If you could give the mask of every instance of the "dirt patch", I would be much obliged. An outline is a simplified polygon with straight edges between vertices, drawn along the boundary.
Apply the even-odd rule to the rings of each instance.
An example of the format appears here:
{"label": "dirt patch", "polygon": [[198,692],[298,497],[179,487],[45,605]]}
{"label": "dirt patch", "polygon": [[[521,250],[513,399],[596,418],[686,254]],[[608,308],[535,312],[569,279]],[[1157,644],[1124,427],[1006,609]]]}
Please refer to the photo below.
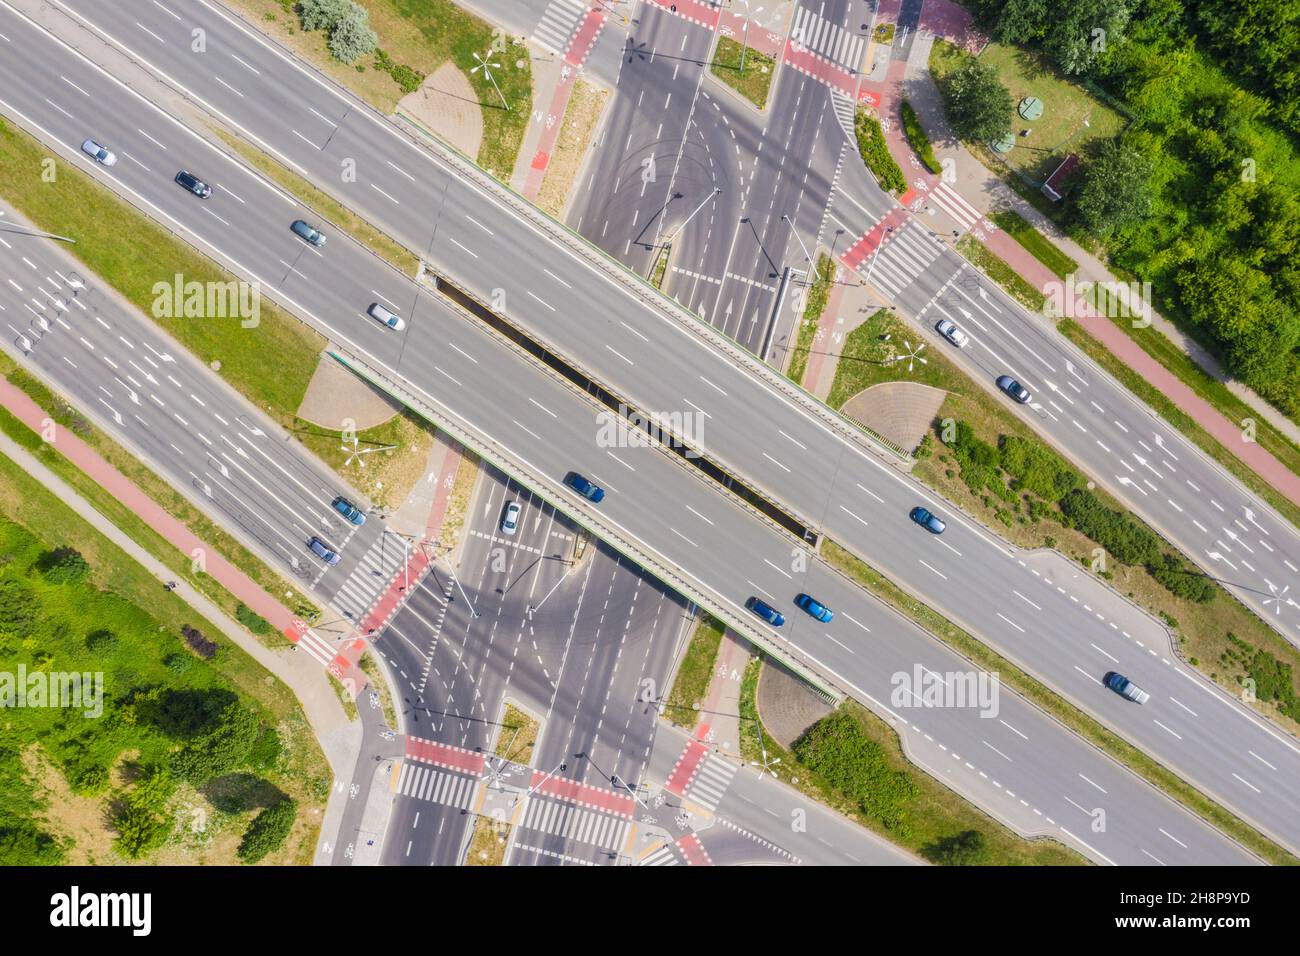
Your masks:
{"label": "dirt patch", "polygon": [[788,750],[807,728],[833,711],[834,707],[796,675],[770,660],[766,660],[762,669],[756,694],[756,701],[764,727],[771,736]]}
{"label": "dirt patch", "polygon": [[[108,809],[105,797],[85,797],[74,793],[61,772],[37,745],[22,750],[22,762],[40,797],[48,803],[40,818],[48,831],[68,846],[66,865],[91,865],[120,864],[122,860],[111,846],[115,835],[108,825]],[[123,758],[111,772],[111,790],[123,786],[122,768],[129,758]]]}
{"label": "dirt patch", "polygon": [[947,394],[944,390],[914,382],[899,381],[878,384],[864,390],[845,402],[841,410],[844,414],[909,452],[915,451],[928,431]]}
{"label": "dirt patch", "polygon": [[464,154],[471,157],[477,156],[483,137],[482,109],[478,97],[465,74],[451,62],[445,62],[426,79],[419,89],[400,100],[399,107]]}
{"label": "dirt patch", "polygon": [[319,362],[297,412],[299,418],[332,430],[344,430],[346,419],[351,419],[351,428],[360,431],[375,427],[391,419],[402,410],[403,406],[345,368],[323,351]]}
{"label": "dirt patch", "polygon": [[575,85],[564,114],[562,125],[536,201],[540,208],[557,219],[562,219],[568,196],[580,171],[608,96],[605,90],[579,79]]}

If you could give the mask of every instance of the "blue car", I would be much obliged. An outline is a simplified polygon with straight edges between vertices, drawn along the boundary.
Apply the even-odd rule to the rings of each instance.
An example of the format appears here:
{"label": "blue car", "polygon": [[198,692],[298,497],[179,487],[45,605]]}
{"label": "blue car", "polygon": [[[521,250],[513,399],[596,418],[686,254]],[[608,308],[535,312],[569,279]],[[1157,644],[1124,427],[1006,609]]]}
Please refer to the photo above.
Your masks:
{"label": "blue car", "polygon": [[781,627],[785,622],[784,616],[767,604],[756,597],[750,597],[745,606],[774,627]]}
{"label": "blue car", "polygon": [[602,501],[605,495],[604,489],[594,484],[579,474],[575,473],[570,473],[565,480],[572,488],[594,503],[598,503]]}
{"label": "blue car", "polygon": [[1001,375],[996,381],[997,386],[1003,391],[1019,403],[1024,404],[1029,402],[1031,398],[1031,392],[1026,388],[1013,378],[1007,375]]}
{"label": "blue car", "polygon": [[908,513],[911,519],[934,534],[942,534],[946,528],[946,523],[927,509],[923,507],[917,506]]}
{"label": "blue car", "polygon": [[810,615],[823,623],[830,623],[833,618],[833,612],[809,595],[800,593],[795,600],[796,605]]}
{"label": "blue car", "polygon": [[340,496],[335,498],[332,503],[332,507],[350,522],[355,525],[359,526],[365,523],[366,517],[364,513],[344,497]]}
{"label": "blue car", "polygon": [[309,547],[312,552],[319,557],[329,566],[334,566],[338,564],[341,556],[335,551],[328,547],[320,538],[313,536],[309,541]]}

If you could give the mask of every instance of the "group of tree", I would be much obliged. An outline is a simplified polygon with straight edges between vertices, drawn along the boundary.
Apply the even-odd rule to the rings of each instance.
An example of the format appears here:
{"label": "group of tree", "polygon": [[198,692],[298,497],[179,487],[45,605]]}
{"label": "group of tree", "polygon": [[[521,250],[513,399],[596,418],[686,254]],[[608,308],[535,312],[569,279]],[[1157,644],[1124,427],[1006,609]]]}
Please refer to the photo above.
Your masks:
{"label": "group of tree", "polygon": [[304,30],[321,30],[327,34],[330,54],[343,63],[352,63],[361,57],[375,51],[379,42],[375,31],[370,27],[368,11],[353,0],[300,0],[299,7],[300,22]]}
{"label": "group of tree", "polygon": [[[1087,156],[1072,206],[1077,223],[1104,241],[1112,260],[1121,269],[1153,283],[1157,307],[1214,350],[1227,370],[1294,418],[1300,411],[1300,176],[1300,0],[1076,0],[1064,5],[1038,0],[974,0],[977,16],[995,39],[1030,47],[1063,72],[1095,83],[1123,103],[1134,121],[1120,142]],[[979,96],[962,89],[977,105],[993,100],[990,80],[967,80]]]}

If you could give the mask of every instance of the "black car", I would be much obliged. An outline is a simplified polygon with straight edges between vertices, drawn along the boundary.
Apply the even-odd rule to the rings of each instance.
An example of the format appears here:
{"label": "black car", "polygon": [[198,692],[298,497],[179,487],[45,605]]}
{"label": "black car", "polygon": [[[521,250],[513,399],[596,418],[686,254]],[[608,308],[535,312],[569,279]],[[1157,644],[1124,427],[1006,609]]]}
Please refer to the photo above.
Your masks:
{"label": "black car", "polygon": [[212,193],[212,187],[189,172],[182,170],[175,176],[175,181],[188,191],[202,199],[208,198]]}
{"label": "black car", "polygon": [[1029,402],[1031,398],[1030,391],[1009,375],[1001,375],[996,382],[997,386],[1007,394],[1019,403],[1024,404]]}

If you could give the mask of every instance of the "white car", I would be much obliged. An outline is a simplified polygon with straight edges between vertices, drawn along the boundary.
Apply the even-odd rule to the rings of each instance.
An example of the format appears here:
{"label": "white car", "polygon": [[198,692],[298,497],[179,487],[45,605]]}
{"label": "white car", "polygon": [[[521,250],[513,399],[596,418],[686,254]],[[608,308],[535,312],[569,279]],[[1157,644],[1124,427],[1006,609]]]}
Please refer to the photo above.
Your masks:
{"label": "white car", "polygon": [[117,158],[113,152],[98,143],[92,139],[88,139],[82,143],[82,150],[102,165],[111,166],[115,165]]}
{"label": "white car", "polygon": [[948,319],[942,319],[935,327],[938,332],[958,348],[964,348],[970,341],[969,335],[962,330],[952,321]]}
{"label": "white car", "polygon": [[506,506],[501,522],[500,529],[502,533],[509,536],[513,536],[516,532],[518,527],[521,510],[521,506],[518,501],[512,501]]}
{"label": "white car", "polygon": [[372,303],[367,310],[370,316],[393,330],[400,331],[405,328],[405,323],[403,319],[379,303]]}

